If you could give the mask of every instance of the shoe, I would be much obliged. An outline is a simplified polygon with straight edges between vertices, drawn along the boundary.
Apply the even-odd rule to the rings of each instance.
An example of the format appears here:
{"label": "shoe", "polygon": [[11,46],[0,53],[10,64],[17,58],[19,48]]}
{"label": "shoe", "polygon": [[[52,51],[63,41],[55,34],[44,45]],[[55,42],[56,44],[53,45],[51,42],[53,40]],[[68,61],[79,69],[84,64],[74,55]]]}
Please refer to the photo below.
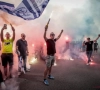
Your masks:
{"label": "shoe", "polygon": [[26,72],[30,72],[30,69],[27,69]]}
{"label": "shoe", "polygon": [[1,89],[4,90],[6,89],[6,86],[4,82],[2,82],[1,85]]}
{"label": "shoe", "polygon": [[21,68],[21,72],[25,74],[26,73],[24,69],[25,68]]}
{"label": "shoe", "polygon": [[48,80],[44,80],[44,84],[48,86],[49,84]]}
{"label": "shoe", "polygon": [[15,78],[15,75],[10,75],[9,78]]}
{"label": "shoe", "polygon": [[85,64],[88,65],[90,65],[90,63]]}
{"label": "shoe", "polygon": [[50,75],[48,77],[49,79],[53,79],[54,81],[54,77]]}
{"label": "shoe", "polygon": [[6,81],[7,79],[7,77],[4,77],[3,80]]}
{"label": "shoe", "polygon": [[22,75],[21,74],[21,72],[18,72],[18,76]]}

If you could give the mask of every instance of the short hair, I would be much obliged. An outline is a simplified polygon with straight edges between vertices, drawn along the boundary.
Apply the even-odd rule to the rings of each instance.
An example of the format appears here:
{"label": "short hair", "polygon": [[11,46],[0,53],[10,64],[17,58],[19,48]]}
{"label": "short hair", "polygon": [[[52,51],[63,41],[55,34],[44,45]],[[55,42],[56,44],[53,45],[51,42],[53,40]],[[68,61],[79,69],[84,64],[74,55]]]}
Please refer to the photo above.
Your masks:
{"label": "short hair", "polygon": [[25,35],[23,32],[21,35]]}
{"label": "short hair", "polygon": [[10,33],[8,32],[5,33],[10,35]]}
{"label": "short hair", "polygon": [[89,36],[87,39],[90,40]]}
{"label": "short hair", "polygon": [[51,37],[51,35],[55,35],[52,31],[50,34]]}

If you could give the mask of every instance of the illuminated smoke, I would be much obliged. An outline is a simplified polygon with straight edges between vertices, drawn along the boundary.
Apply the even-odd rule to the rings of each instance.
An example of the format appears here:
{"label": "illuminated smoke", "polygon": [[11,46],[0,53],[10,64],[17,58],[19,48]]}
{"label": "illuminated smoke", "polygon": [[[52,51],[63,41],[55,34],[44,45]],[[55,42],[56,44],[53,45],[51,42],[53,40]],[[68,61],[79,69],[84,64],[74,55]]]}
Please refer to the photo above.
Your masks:
{"label": "illuminated smoke", "polygon": [[34,44],[32,44],[32,47],[34,47]]}
{"label": "illuminated smoke", "polygon": [[53,15],[54,11],[51,12],[53,13],[51,13],[49,18],[51,19]]}
{"label": "illuminated smoke", "polygon": [[35,64],[37,62],[37,58],[33,57],[32,57],[29,62],[30,65]]}
{"label": "illuminated smoke", "polygon": [[[50,35],[49,33],[53,31],[56,35],[56,38],[59,34],[62,28],[63,30],[64,28],[64,32],[61,38],[56,42],[57,50],[57,54],[59,59],[72,60],[77,60],[72,57],[74,52],[76,56],[79,56],[77,57],[81,59],[79,60],[85,60],[86,63],[87,61],[87,57],[85,53],[86,52],[80,52],[75,49],[75,50],[73,49],[73,53],[68,49],[69,50],[65,50],[67,51],[63,53],[61,52],[65,47],[65,36],[67,35],[69,36],[67,39],[70,37],[71,37],[70,40],[72,41],[76,41],[80,40],[83,41],[82,36],[85,35],[85,37],[91,37],[91,39],[95,39],[97,36],[100,29],[100,11],[99,13],[100,2],[97,0],[88,0],[90,1],[85,3],[86,7],[85,6],[81,8],[74,8],[69,11],[66,10],[66,7],[58,6],[52,4],[54,3],[49,4],[47,8],[48,9],[44,11],[46,12],[39,18],[35,20],[30,21],[26,21],[20,18],[14,16],[8,15],[10,14],[2,13],[0,10],[0,29],[1,29],[4,23],[8,24],[10,23],[14,25],[16,32],[16,38],[15,42],[16,44],[16,40],[20,39],[21,37],[20,38],[21,33],[25,33],[26,35],[26,40],[28,41],[28,45],[30,53],[31,56],[35,51],[35,50],[39,51],[39,46],[42,41],[43,43],[43,52],[45,57],[46,55],[46,44],[44,44],[43,34],[45,29],[44,29],[48,19],[48,17],[53,19],[52,20],[50,23],[47,33],[47,35],[48,39]],[[18,59],[15,53],[14,54],[16,57],[16,59],[13,59],[17,62],[14,65],[14,70],[18,70]],[[33,59],[29,59],[32,64],[35,64],[35,60],[33,55]],[[30,69],[30,66],[28,61],[27,67]],[[54,11],[54,12],[52,11],[53,9]],[[54,8],[55,6],[55,10]],[[55,11],[55,15],[54,13]],[[12,90],[11,88],[10,90]],[[15,45],[14,46],[15,48]],[[16,80],[15,81],[16,83]]]}
{"label": "illuminated smoke", "polygon": [[66,36],[66,38],[64,39],[68,40],[70,39]]}
{"label": "illuminated smoke", "polygon": [[3,20],[5,23],[6,24],[10,24],[10,23],[7,19],[7,13],[3,12],[4,13],[0,14],[0,16]]}

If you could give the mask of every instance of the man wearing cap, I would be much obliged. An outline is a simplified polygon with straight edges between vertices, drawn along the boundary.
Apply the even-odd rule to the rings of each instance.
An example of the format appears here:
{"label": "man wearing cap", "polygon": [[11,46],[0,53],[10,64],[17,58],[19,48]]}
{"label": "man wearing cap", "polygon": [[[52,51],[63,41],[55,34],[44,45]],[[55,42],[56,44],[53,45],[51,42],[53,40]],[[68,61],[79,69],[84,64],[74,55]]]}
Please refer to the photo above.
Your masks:
{"label": "man wearing cap", "polygon": [[83,46],[86,46],[86,53],[88,60],[87,65],[90,65],[91,61],[91,58],[93,50],[93,43],[97,41],[99,39],[100,35],[97,35],[99,36],[95,39],[97,40],[92,40],[92,42],[90,38],[87,38],[87,42],[85,42],[84,41]]}
{"label": "man wearing cap", "polygon": [[52,65],[54,65],[55,60],[55,56],[54,56],[56,52],[55,42],[60,38],[63,32],[63,31],[62,29],[60,35],[56,38],[55,39],[55,35],[52,31],[50,34],[50,38],[49,40],[46,36],[48,27],[48,25],[46,25],[44,35],[44,40],[46,41],[47,49],[47,53],[46,66],[46,70],[44,72],[44,83],[45,85],[49,85],[49,83],[47,79],[47,75],[48,75],[48,79],[53,79],[55,78],[51,75]]}

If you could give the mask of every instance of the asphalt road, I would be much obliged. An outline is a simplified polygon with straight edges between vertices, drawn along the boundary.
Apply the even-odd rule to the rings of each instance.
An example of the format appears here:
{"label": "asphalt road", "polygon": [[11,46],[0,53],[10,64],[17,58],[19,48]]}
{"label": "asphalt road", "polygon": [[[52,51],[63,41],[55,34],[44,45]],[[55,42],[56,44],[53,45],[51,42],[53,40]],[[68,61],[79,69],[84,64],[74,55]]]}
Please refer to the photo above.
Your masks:
{"label": "asphalt road", "polygon": [[20,78],[18,80],[19,86],[19,90],[100,90],[100,57],[99,55],[95,55],[94,60],[92,65],[88,66],[86,64],[84,61],[85,60],[81,60],[77,59],[73,61],[67,60],[57,60],[57,66],[54,66],[53,69],[52,74],[55,78],[55,80],[49,80],[50,85],[49,86],[45,86],[43,83],[43,74],[45,67],[45,66],[44,62],[40,61],[39,61],[31,66],[31,72],[28,72],[24,75],[20,76]]}

